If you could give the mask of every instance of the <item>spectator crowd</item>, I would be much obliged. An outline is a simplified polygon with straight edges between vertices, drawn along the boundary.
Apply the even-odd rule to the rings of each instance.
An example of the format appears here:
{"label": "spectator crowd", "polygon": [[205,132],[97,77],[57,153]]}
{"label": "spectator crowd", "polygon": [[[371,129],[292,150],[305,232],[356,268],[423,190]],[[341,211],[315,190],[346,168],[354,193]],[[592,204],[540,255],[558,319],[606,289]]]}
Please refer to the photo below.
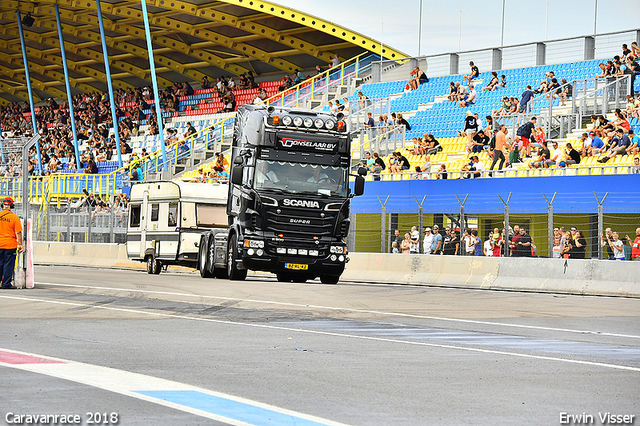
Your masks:
{"label": "spectator crowd", "polygon": [[[446,226],[442,232],[438,224],[429,227],[425,227],[423,237],[415,226],[403,234],[397,228],[391,238],[390,252],[400,254],[451,255],[484,256],[491,257],[533,257],[538,256],[537,247],[531,236],[523,226],[515,225],[506,233],[505,228],[500,229],[496,227],[488,232],[484,243],[477,229],[465,229],[461,235],[454,227]],[[618,233],[608,228],[600,236],[599,241],[605,259],[616,260],[629,260],[640,261],[640,227],[635,230],[635,236],[625,235],[623,239]],[[556,227],[553,231],[553,245],[551,249],[551,258],[576,259],[585,259],[588,253],[588,243],[583,232],[574,227],[567,231],[565,227]],[[422,251],[420,249],[420,238],[422,238]]]}

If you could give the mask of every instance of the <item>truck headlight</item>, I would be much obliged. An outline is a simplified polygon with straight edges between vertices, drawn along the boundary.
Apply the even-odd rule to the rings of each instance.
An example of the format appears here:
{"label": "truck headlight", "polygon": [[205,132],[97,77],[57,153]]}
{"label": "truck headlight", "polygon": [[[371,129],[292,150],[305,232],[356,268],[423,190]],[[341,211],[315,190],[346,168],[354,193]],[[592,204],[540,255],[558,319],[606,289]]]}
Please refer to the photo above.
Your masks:
{"label": "truck headlight", "polygon": [[301,255],[308,255],[308,250],[306,249],[298,249],[298,254]]}
{"label": "truck headlight", "polygon": [[315,128],[320,129],[324,127],[324,121],[321,119],[319,118],[314,121]]}
{"label": "truck headlight", "polygon": [[335,126],[335,121],[331,120],[327,120],[325,123],[325,127],[329,130],[332,130]]}
{"label": "truck headlight", "polygon": [[244,245],[245,247],[250,248],[264,248],[264,241],[256,240],[245,240]]}
{"label": "truck headlight", "polygon": [[330,260],[332,261],[336,261],[337,257],[335,254],[333,254],[330,256]]}
{"label": "truck headlight", "polygon": [[340,255],[338,258],[338,259],[340,262],[344,262],[345,258],[344,255]]}
{"label": "truck headlight", "polygon": [[292,118],[289,116],[286,116],[282,117],[282,124],[285,126],[290,126],[292,123]]}
{"label": "truck headlight", "polygon": [[341,254],[346,254],[346,247],[338,246],[331,246],[330,251],[330,253]]}
{"label": "truck headlight", "polygon": [[314,124],[313,119],[312,119],[308,117],[304,119],[304,126],[308,128],[311,128],[313,125]]}
{"label": "truck headlight", "polygon": [[319,256],[319,251],[317,250],[309,250],[309,252],[308,252],[310,256]]}
{"label": "truck headlight", "polygon": [[300,117],[295,117],[293,120],[293,124],[297,127],[298,127],[302,126],[303,122],[303,119]]}
{"label": "truck headlight", "polygon": [[297,249],[287,249],[287,254],[292,255],[296,255],[297,253]]}
{"label": "truck headlight", "polygon": [[286,248],[277,248],[276,250],[277,254],[286,254]]}

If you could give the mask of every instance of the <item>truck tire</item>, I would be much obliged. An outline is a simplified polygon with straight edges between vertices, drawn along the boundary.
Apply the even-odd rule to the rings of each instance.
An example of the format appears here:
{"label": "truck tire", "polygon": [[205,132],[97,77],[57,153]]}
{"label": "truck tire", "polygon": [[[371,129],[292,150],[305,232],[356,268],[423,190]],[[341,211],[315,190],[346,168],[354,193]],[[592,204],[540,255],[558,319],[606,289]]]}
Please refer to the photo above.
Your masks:
{"label": "truck tire", "polygon": [[154,260],[153,256],[150,255],[146,257],[146,272],[149,274],[153,274],[153,268]]}
{"label": "truck tire", "polygon": [[201,238],[199,251],[198,262],[198,267],[200,274],[202,278],[210,278],[214,275],[210,272],[209,259],[209,247],[208,240],[203,236]]}
{"label": "truck tire", "polygon": [[242,270],[238,269],[236,265],[238,257],[237,248],[237,237],[234,233],[229,240],[228,251],[227,268],[228,278],[231,280],[245,280],[247,275],[247,270]]}
{"label": "truck tire", "polygon": [[162,269],[163,265],[161,261],[154,258],[153,261],[153,274],[158,275],[160,274]]}
{"label": "truck tire", "polygon": [[215,268],[214,270],[214,274],[217,279],[227,279],[228,277],[228,273],[226,269],[224,268]]}
{"label": "truck tire", "polygon": [[320,279],[323,284],[336,284],[339,282],[340,276],[328,275],[322,275],[321,274]]}
{"label": "truck tire", "polygon": [[278,282],[292,282],[292,278],[290,274],[282,272],[277,272],[276,275]]}

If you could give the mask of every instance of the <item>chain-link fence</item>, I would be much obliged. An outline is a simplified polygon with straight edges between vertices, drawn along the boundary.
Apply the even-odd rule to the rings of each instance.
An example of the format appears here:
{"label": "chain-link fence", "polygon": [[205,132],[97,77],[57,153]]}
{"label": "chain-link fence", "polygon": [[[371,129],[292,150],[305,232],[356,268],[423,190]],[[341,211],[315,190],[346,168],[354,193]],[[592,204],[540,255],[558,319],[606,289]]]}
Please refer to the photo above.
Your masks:
{"label": "chain-link fence", "polygon": [[[435,225],[443,239],[447,237],[447,229],[455,231],[458,238],[464,239],[465,230],[476,231],[482,245],[479,254],[486,255],[486,240],[495,240],[495,232],[506,242],[500,252],[502,256],[518,255],[506,248],[515,230],[522,227],[531,239],[531,255],[541,257],[564,257],[597,258],[608,258],[614,254],[615,239],[622,241],[622,248],[627,260],[631,260],[631,247],[637,236],[636,229],[640,227],[640,212],[625,212],[620,204],[624,202],[624,195],[598,194],[539,194],[519,195],[516,203],[511,197],[497,194],[427,195],[422,198],[398,195],[378,196],[379,203],[352,215],[351,247],[354,251],[388,253],[393,251],[392,242],[402,241],[408,232],[410,238],[413,230],[419,232],[417,252],[424,253],[425,228],[431,228],[433,233]],[[465,255],[467,250],[462,240],[456,254]],[[568,200],[575,213],[566,213]],[[458,204],[457,208],[450,208],[452,197]],[[563,201],[561,209],[553,210],[559,201]],[[473,197],[473,207],[469,208],[469,197]],[[523,206],[529,206],[531,211],[523,211]],[[449,206],[440,211],[438,206]]]}

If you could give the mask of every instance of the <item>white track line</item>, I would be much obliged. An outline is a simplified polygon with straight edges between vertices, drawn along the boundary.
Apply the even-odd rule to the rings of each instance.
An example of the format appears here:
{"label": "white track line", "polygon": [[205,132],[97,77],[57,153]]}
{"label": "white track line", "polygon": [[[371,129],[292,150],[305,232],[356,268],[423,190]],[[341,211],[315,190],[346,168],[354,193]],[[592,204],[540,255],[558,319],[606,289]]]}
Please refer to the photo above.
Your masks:
{"label": "white track line", "polygon": [[35,284],[40,284],[54,286],[116,291],[136,292],[150,294],[166,295],[219,300],[265,304],[273,305],[319,309],[328,310],[370,314],[432,320],[483,325],[539,330],[579,334],[626,338],[636,339],[640,339],[640,335],[632,335],[585,330],[580,330],[516,324],[454,318],[439,317],[391,312],[335,307],[307,304],[298,304],[294,303],[229,297],[203,295],[183,293],[122,288],[116,288],[96,286],[78,285],[41,282]]}
{"label": "white track line", "polygon": [[8,296],[0,295],[0,298],[56,304],[69,306],[100,309],[113,311],[149,315],[159,317],[181,319],[231,325],[278,330],[308,334],[322,335],[383,342],[405,344],[455,350],[532,359],[545,360],[623,370],[640,372],[640,367],[634,367],[621,365],[570,359],[548,356],[535,355],[470,347],[411,341],[378,337],[355,335],[342,333],[295,328],[263,324],[247,323],[196,317],[147,311],[134,309],[120,308],[54,300],[41,299],[29,297]]}
{"label": "white track line", "polygon": [[[254,423],[248,423],[237,418],[226,416],[210,411],[204,411],[189,405],[169,401],[156,397],[146,395],[140,392],[167,391],[190,391],[226,400],[292,417],[290,425],[295,424],[295,420],[304,420],[321,425],[334,426],[348,426],[341,423],[267,404],[178,382],[123,370],[36,354],[0,348],[0,351],[57,361],[60,363],[8,363],[0,362],[1,366],[42,374],[94,387],[179,410],[235,426],[252,426]],[[245,417],[241,415],[236,417]]]}

